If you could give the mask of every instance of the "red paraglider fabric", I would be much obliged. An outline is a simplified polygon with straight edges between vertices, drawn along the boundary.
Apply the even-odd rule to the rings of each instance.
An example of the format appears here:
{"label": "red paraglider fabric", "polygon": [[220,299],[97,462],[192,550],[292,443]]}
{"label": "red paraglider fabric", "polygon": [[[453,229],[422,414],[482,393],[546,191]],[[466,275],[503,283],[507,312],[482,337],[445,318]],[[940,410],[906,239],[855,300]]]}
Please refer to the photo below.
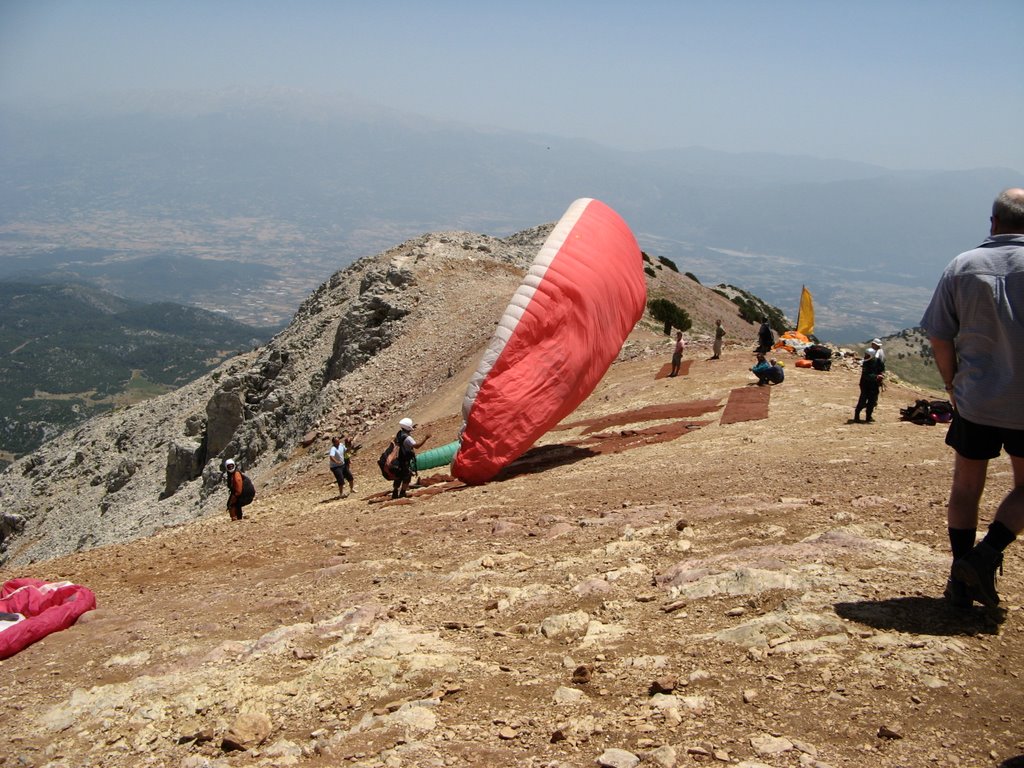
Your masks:
{"label": "red paraglider fabric", "polygon": [[576,408],[596,387],[645,309],[646,286],[641,253],[633,233],[616,212],[600,201],[587,198],[575,201],[555,227],[509,305],[469,387],[463,407],[464,428],[453,466],[455,476],[467,483],[483,483],[531,447],[536,440]]}
{"label": "red paraglider fabric", "polygon": [[96,607],[95,595],[89,589],[69,582],[51,583],[29,578],[6,581],[0,589],[0,614],[11,614],[12,618],[0,617],[0,659],[8,658],[45,636],[69,627],[84,613]]}

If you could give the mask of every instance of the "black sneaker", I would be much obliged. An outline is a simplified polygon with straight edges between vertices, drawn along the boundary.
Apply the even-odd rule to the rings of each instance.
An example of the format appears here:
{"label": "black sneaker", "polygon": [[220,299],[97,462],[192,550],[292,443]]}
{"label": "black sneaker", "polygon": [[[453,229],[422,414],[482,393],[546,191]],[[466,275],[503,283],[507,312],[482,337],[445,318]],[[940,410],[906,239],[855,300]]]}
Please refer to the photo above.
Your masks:
{"label": "black sneaker", "polygon": [[975,599],[989,607],[998,607],[1000,600],[995,585],[996,570],[1002,573],[1002,554],[983,541],[978,544],[963,558],[955,560],[952,567],[952,578],[962,581],[970,588]]}
{"label": "black sneaker", "polygon": [[947,582],[944,592],[944,597],[949,605],[954,608],[964,610],[969,609],[973,606],[973,602],[968,585],[964,582],[950,577]]}

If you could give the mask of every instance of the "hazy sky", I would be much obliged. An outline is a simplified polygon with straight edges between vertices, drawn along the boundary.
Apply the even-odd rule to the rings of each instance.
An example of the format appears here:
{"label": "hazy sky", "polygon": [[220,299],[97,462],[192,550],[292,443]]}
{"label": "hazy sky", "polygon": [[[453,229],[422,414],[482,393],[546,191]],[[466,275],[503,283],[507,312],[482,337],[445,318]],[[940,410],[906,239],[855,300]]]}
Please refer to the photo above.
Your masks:
{"label": "hazy sky", "polygon": [[480,125],[590,139],[625,150],[701,146],[730,151],[766,151],[866,161],[897,168],[1009,167],[1024,172],[1024,81],[1019,60],[1024,31],[1024,0],[807,0],[588,0],[473,0],[289,0],[0,0],[0,99],[131,89],[209,89],[280,86],[354,95],[393,108]]}

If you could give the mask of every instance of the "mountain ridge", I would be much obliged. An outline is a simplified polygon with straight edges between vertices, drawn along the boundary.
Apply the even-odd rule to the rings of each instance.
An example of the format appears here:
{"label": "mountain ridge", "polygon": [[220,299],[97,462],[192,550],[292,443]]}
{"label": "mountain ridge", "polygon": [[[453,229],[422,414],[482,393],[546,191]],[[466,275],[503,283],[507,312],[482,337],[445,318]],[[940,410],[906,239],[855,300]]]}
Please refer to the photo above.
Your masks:
{"label": "mountain ridge", "polygon": [[[109,414],[69,434],[71,444],[88,443],[94,450],[69,453],[62,447],[46,447],[19,461],[0,477],[0,496],[10,500],[3,546],[10,558],[17,539],[36,541],[17,561],[120,539],[129,530],[147,534],[165,523],[210,513],[210,497],[218,487],[221,457],[232,455],[250,469],[273,466],[323,430],[343,428],[360,436],[373,428],[382,417],[434,385],[475,364],[475,358],[552,225],[542,225],[502,240],[466,232],[427,234],[362,260],[336,273],[304,301],[290,324],[264,347],[232,359],[184,387],[140,405]],[[708,334],[720,315],[730,333],[754,335],[731,301],[658,262],[651,268],[650,296],[669,298],[686,307],[695,324],[690,334]],[[52,502],[34,501],[29,487],[44,479],[66,482],[65,472],[88,479],[93,492],[69,494],[76,502],[60,514],[69,522],[49,529],[62,541],[50,551],[45,542],[46,516],[54,511]],[[377,392],[372,382],[395,380],[411,361],[430,374],[407,392]],[[458,301],[459,313],[477,317],[470,332],[461,322],[451,329],[447,311],[429,312],[442,301]],[[340,403],[339,423],[329,428],[328,413]],[[109,438],[113,434],[118,450],[110,455],[102,448]],[[417,335],[431,340],[430,355],[416,342]],[[166,453],[166,462],[151,460],[154,449]],[[465,280],[473,287],[464,297],[459,287]],[[159,493],[163,511],[150,506]]]}

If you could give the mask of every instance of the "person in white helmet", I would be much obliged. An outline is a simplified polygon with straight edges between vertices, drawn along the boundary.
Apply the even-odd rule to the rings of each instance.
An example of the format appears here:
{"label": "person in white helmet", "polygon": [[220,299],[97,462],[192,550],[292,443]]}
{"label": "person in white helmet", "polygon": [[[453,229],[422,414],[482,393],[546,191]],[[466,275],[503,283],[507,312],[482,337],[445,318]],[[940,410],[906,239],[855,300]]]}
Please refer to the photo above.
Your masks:
{"label": "person in white helmet", "polygon": [[429,435],[425,437],[418,443],[412,435],[415,424],[409,417],[399,420],[399,430],[395,438],[394,442],[398,449],[398,454],[394,464],[397,475],[393,483],[392,499],[407,497],[408,488],[411,482],[416,460],[415,449],[422,446],[429,439]]}
{"label": "person in white helmet", "polygon": [[227,510],[231,520],[239,520],[243,519],[242,503],[243,485],[243,476],[242,472],[238,470],[234,459],[228,458],[224,463],[224,469],[227,475],[227,481],[229,492],[229,496],[227,502]]}

